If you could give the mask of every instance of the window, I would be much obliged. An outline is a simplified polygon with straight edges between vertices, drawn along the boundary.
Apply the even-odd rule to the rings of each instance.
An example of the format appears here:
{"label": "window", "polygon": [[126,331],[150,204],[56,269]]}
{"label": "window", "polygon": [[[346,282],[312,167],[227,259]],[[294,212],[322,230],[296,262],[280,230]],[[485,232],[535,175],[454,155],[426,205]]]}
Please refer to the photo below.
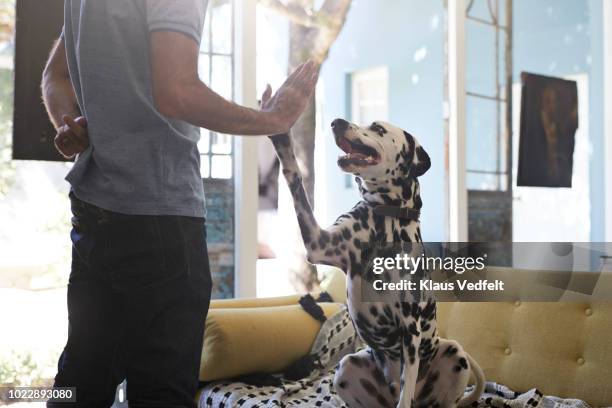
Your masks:
{"label": "window", "polygon": [[[234,5],[232,0],[212,0],[209,4],[200,51],[199,62],[199,73],[201,80],[226,99],[233,100],[235,96],[234,81],[234,30],[233,25]],[[202,129],[201,134],[201,139],[198,146],[201,154],[201,174],[204,179],[233,179],[233,137]]]}
{"label": "window", "polygon": [[377,68],[367,69],[354,72],[351,77],[351,91],[352,121],[359,124],[368,124],[377,120],[388,120],[388,71],[387,67],[379,67]]}
{"label": "window", "polygon": [[509,95],[508,78],[512,75],[510,61],[511,57],[510,38],[511,22],[506,8],[512,5],[504,0],[470,0],[467,5],[466,16],[466,122],[467,186],[469,190],[499,191],[504,192],[509,191],[510,145],[511,123],[506,123],[509,105]]}
{"label": "window", "polygon": [[[359,70],[351,74],[350,78],[351,86],[350,92],[351,114],[351,120],[355,123],[362,125],[366,125],[378,120],[388,120],[388,93],[389,83],[387,66],[367,69]],[[345,177],[345,189],[353,189],[355,185],[354,177],[347,174]]]}

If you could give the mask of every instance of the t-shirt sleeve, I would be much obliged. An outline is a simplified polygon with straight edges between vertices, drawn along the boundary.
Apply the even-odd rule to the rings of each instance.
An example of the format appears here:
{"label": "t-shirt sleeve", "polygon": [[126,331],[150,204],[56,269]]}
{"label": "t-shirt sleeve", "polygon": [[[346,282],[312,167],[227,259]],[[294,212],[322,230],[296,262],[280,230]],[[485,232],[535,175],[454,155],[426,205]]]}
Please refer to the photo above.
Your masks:
{"label": "t-shirt sleeve", "polygon": [[147,20],[150,31],[173,31],[182,33],[194,38],[199,44],[201,40],[208,0],[147,0]]}

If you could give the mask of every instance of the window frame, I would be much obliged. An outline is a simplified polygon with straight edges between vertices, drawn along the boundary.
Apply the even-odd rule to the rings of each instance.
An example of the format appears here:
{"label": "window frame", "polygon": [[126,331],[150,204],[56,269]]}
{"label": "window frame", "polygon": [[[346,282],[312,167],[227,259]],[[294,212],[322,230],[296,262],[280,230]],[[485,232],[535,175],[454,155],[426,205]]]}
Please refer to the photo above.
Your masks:
{"label": "window frame", "polygon": [[[235,159],[234,155],[236,148],[233,137],[204,129],[201,129],[201,140],[199,144],[200,149],[201,173],[203,179],[230,179],[234,178],[235,170]],[[232,100],[236,100],[236,33],[237,29],[236,24],[236,2],[239,0],[224,0],[230,4],[230,28],[231,36],[229,52],[220,52],[215,50],[215,38],[213,29],[214,25],[214,16],[213,9],[215,5],[215,1],[211,0],[208,5],[206,16],[205,32],[203,34],[202,45],[207,40],[208,49],[201,46],[199,50],[199,64],[206,60],[208,67],[208,78],[200,78],[209,86],[214,89],[213,80],[216,66],[215,59],[220,57],[229,59],[229,64],[231,71],[231,90],[230,94],[225,96]],[[230,159],[229,167],[231,173],[228,175],[215,174],[215,169],[214,165],[215,159],[226,159]],[[224,138],[228,141],[229,147],[229,152],[214,152],[215,138]],[[200,65],[199,70],[203,69]],[[202,149],[203,145],[207,146]]]}

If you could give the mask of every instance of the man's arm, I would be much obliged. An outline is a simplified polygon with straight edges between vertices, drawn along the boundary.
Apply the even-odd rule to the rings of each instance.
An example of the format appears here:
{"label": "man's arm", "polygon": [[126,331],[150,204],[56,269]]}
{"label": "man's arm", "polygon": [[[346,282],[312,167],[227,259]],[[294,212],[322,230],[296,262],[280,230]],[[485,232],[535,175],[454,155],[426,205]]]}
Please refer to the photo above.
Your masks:
{"label": "man's arm", "polygon": [[211,90],[198,77],[198,59],[199,47],[195,40],[183,34],[170,31],[153,31],[151,35],[151,61],[154,99],[158,109],[164,116],[185,121],[194,125],[222,133],[241,135],[267,135],[287,132],[298,119],[313,91],[317,81],[317,69],[314,63],[304,64],[293,73],[273,97],[268,109],[258,110],[247,108],[228,101]]}
{"label": "man's arm", "polygon": [[87,132],[87,122],[80,114],[74,90],[70,78],[66,57],[64,41],[60,38],[54,46],[44,71],[41,85],[43,100],[50,119],[57,131],[54,143],[59,152],[66,158],[71,158],[86,149],[89,144]]}

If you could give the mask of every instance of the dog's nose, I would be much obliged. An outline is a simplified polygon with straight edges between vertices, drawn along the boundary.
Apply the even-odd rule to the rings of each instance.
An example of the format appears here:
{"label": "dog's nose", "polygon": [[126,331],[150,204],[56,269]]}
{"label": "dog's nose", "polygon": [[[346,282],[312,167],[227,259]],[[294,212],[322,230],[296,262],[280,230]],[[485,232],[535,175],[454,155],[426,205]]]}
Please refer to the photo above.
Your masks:
{"label": "dog's nose", "polygon": [[347,130],[349,126],[349,122],[343,119],[337,119],[332,122],[331,126],[334,132],[338,134],[342,134]]}

